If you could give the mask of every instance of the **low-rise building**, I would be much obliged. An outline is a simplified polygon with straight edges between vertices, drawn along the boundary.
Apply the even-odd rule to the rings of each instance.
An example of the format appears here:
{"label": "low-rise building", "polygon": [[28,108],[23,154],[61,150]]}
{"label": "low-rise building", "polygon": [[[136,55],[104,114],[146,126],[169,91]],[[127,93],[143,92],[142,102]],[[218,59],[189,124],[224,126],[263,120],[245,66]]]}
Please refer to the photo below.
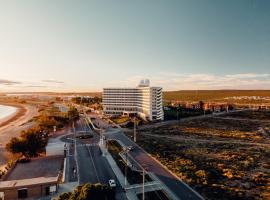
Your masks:
{"label": "low-rise building", "polygon": [[35,158],[30,161],[32,162],[22,163],[17,163],[7,174],[0,182],[0,199],[6,200],[27,199],[40,199],[38,198],[49,196],[57,192],[58,188],[59,173],[62,167],[63,163],[63,156],[48,156],[50,157]]}
{"label": "low-rise building", "polygon": [[58,186],[58,177],[39,177],[37,178],[26,179],[16,180],[4,181],[0,182],[0,199],[6,200],[27,199],[37,199],[41,197],[48,196],[56,192],[57,192]]}

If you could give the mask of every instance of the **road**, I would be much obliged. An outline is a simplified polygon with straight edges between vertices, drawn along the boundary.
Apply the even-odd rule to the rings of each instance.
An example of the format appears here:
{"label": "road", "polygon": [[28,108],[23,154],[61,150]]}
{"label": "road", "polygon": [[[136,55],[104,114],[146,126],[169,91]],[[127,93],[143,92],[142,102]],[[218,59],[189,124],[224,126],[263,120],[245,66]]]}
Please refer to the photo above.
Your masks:
{"label": "road", "polygon": [[99,140],[99,136],[88,127],[83,118],[82,118],[75,124],[75,129],[76,133],[81,132],[86,132],[93,135],[94,137],[85,141],[77,139],[76,142],[76,158],[77,162],[78,174],[79,184],[90,183],[94,184],[97,183],[108,184],[109,180],[113,179],[117,182],[117,186],[115,190],[116,194],[116,199],[126,199],[126,197],[123,190],[120,186],[114,173],[105,157],[103,157],[100,149],[98,145]]}
{"label": "road", "polygon": [[119,140],[125,145],[127,146],[131,146],[135,147],[134,150],[130,151],[130,155],[141,165],[142,165],[147,172],[151,172],[152,173],[168,188],[180,199],[187,200],[185,199],[196,200],[203,199],[202,197],[187,185],[167,170],[158,162],[149,155],[140,147],[132,141],[119,129],[108,129],[105,135],[110,139],[114,139]]}

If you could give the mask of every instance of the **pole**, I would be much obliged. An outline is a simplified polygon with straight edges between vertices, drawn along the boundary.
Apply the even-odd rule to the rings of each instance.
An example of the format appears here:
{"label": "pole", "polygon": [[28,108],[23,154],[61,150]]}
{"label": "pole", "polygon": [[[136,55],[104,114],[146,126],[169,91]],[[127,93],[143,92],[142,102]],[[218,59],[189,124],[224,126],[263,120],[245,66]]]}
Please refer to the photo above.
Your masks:
{"label": "pole", "polygon": [[134,142],[136,142],[136,117],[134,117]]}
{"label": "pole", "polygon": [[77,158],[77,152],[78,154],[77,149],[77,145],[76,141],[77,143],[76,136],[76,131],[74,121],[73,119],[72,127],[73,125],[73,130],[74,134],[73,134],[74,150],[74,157],[76,165],[77,170],[75,171],[73,171],[74,173],[75,178],[77,174],[78,179],[77,177],[77,180],[78,184],[80,180],[78,169],[79,170]]}
{"label": "pole", "polygon": [[100,133],[100,145],[103,145],[103,133],[101,128]]}
{"label": "pole", "polygon": [[125,151],[126,155],[126,160],[125,173],[125,187],[127,184],[127,150]]}
{"label": "pole", "polygon": [[144,186],[145,182],[145,172],[143,168],[143,186],[142,191],[143,189],[142,194],[142,200],[146,199],[145,198],[145,190]]}
{"label": "pole", "polygon": [[[75,141],[76,136],[75,138],[76,131],[75,128],[74,121],[72,122],[73,136],[73,141]],[[76,142],[74,142],[74,143],[75,143]]]}

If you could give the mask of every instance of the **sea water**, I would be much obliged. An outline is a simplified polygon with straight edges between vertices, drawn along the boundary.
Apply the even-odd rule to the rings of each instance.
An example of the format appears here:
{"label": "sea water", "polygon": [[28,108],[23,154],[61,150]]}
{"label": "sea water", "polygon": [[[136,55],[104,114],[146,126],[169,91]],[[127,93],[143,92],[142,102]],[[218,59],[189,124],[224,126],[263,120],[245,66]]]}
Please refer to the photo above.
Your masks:
{"label": "sea water", "polygon": [[15,107],[10,106],[0,105],[0,120],[4,118],[9,116],[10,115],[14,114],[16,112],[17,108]]}

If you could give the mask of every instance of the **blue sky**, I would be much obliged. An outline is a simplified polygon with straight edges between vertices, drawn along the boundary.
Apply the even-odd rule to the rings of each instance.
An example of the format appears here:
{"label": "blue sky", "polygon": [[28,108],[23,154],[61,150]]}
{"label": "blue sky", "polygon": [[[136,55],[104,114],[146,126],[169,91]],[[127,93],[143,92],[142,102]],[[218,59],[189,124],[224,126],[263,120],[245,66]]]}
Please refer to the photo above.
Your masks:
{"label": "blue sky", "polygon": [[141,78],[150,78],[152,85],[162,86],[166,90],[199,89],[270,89],[270,1],[266,0],[138,0],[108,0],[86,1],[52,0],[0,1],[0,91],[101,91],[102,87],[121,86],[134,86]]}

